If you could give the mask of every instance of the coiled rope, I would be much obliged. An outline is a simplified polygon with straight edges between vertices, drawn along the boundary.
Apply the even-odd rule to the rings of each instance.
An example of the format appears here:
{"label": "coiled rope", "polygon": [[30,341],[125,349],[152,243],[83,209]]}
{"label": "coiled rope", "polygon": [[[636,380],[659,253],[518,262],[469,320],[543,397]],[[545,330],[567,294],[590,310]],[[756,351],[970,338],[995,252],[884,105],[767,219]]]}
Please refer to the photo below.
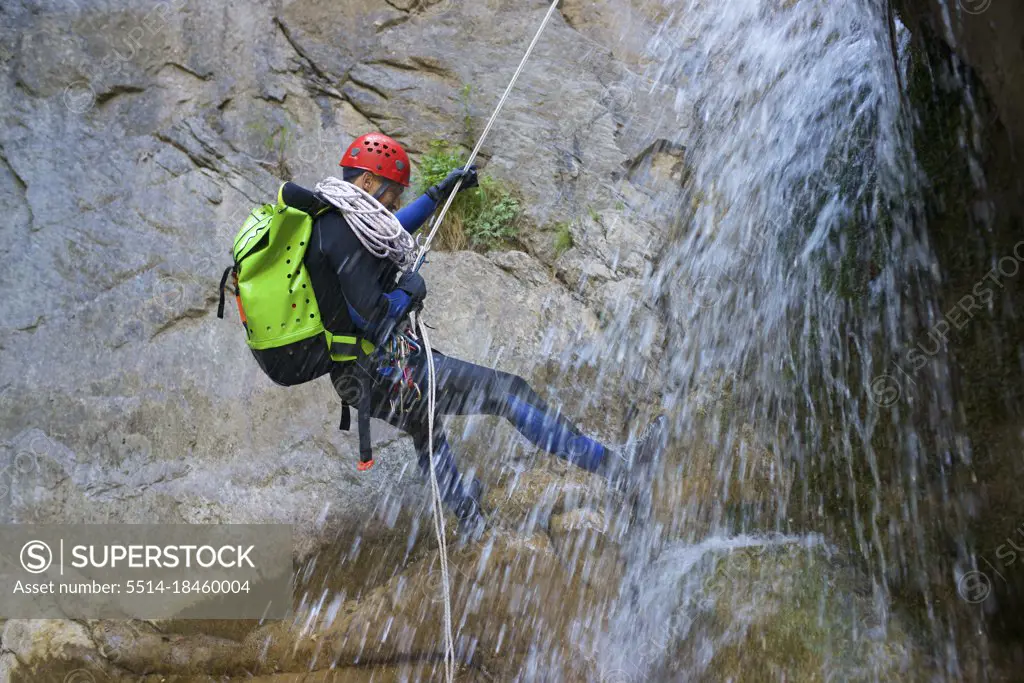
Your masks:
{"label": "coiled rope", "polygon": [[406,271],[415,263],[416,242],[392,213],[370,194],[356,185],[334,177],[328,177],[315,186],[314,193],[341,211],[355,234],[365,248],[378,258],[387,258],[395,263],[401,270]]}
{"label": "coiled rope", "polygon": [[[435,367],[426,326],[421,318],[414,315],[411,321],[414,329],[418,329],[427,358],[428,370],[428,442],[435,529],[438,541],[444,606],[445,652],[445,678],[448,683],[453,683],[455,672],[455,656],[452,629],[451,606],[447,550],[441,496],[435,470],[433,444],[434,417],[436,402]],[[556,8],[560,0],[554,0],[548,10],[541,25],[529,46],[516,71],[464,166],[465,171],[472,165],[484,142]],[[461,177],[448,197],[441,211],[433,222],[428,236],[421,246],[413,270],[417,272],[422,265],[431,245],[432,241],[462,184]]]}

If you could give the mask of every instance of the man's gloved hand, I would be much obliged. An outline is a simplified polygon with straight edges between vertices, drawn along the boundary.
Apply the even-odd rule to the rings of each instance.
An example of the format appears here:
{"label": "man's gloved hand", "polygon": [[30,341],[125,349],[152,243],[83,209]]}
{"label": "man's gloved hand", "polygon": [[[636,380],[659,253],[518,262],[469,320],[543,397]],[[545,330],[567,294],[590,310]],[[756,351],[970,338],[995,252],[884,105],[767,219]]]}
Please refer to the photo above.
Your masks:
{"label": "man's gloved hand", "polygon": [[388,337],[396,322],[411,311],[422,311],[423,301],[426,295],[426,285],[424,279],[418,273],[410,272],[403,274],[393,291],[385,295],[388,305],[384,318],[381,322],[381,327],[375,338],[378,344]]}
{"label": "man's gloved hand", "polygon": [[454,170],[442,181],[427,190],[426,193],[436,204],[447,199],[452,190],[462,177],[463,181],[459,189],[460,192],[478,186],[479,182],[477,172],[477,168],[474,164],[467,169],[458,169]]}
{"label": "man's gloved hand", "polygon": [[397,284],[396,289],[401,290],[409,294],[412,306],[422,303],[426,296],[427,290],[425,281],[421,275],[417,272],[407,272],[402,275]]}

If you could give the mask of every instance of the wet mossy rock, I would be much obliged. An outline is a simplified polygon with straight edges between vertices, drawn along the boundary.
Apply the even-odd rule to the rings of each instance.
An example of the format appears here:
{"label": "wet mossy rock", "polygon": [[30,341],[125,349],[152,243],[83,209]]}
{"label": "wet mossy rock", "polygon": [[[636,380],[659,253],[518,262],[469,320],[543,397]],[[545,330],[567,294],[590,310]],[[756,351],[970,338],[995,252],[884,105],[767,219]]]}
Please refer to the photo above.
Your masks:
{"label": "wet mossy rock", "polygon": [[[1024,573],[1006,570],[995,553],[1014,536],[1024,514],[1024,500],[1017,485],[1024,473],[1019,454],[1024,448],[1024,376],[1019,361],[1020,340],[1024,337],[1024,324],[1017,313],[1024,300],[1024,279],[1010,267],[1024,268],[1021,240],[1024,233],[1024,181],[1019,170],[1024,151],[1024,44],[1019,40],[1024,28],[1024,6],[1012,3],[960,3],[959,8],[974,10],[955,13],[947,32],[940,4],[917,0],[903,0],[895,5],[912,34],[908,87],[909,103],[919,124],[914,132],[915,150],[928,180],[926,195],[928,229],[944,276],[940,303],[942,311],[954,311],[1001,263],[1003,268],[989,282],[994,293],[990,306],[970,316],[969,324],[952,330],[948,342],[957,389],[957,406],[971,441],[972,461],[964,496],[968,502],[970,531],[981,569],[986,561],[994,564],[991,596],[983,606],[992,635],[1015,646],[1023,623]],[[965,624],[978,614],[965,614]]]}
{"label": "wet mossy rock", "polygon": [[927,680],[916,652],[906,646],[912,639],[896,618],[884,623],[872,601],[870,584],[860,579],[856,570],[828,556],[822,548],[809,548],[796,544],[741,548],[713,554],[704,560],[712,566],[694,590],[692,601],[686,605],[685,644],[674,651],[680,666],[691,667],[702,659],[698,655],[699,644],[709,637],[719,644],[704,669],[690,669],[694,680],[745,683],[781,679],[796,681],[904,681]]}

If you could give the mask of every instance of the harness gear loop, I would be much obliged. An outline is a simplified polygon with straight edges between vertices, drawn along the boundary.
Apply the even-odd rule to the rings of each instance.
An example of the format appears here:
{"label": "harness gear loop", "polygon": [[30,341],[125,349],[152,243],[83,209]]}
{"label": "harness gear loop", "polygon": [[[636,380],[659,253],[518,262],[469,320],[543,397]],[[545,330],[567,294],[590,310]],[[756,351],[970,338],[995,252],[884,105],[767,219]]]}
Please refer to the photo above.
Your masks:
{"label": "harness gear loop", "polygon": [[412,372],[408,366],[408,358],[421,352],[421,346],[409,326],[396,332],[389,338],[386,349],[383,347],[377,351],[381,359],[376,369],[378,374],[390,380],[390,393],[389,400],[392,412],[399,414],[403,414],[422,398],[422,391],[419,385],[412,377]]}

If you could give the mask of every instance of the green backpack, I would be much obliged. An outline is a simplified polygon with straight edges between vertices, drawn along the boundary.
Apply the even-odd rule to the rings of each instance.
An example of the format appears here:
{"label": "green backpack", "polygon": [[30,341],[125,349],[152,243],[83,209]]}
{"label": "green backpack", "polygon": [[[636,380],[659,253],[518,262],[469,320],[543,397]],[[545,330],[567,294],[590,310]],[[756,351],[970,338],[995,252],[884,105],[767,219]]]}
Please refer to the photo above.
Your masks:
{"label": "green backpack", "polygon": [[335,335],[324,328],[316,299],[304,260],[315,218],[331,208],[312,193],[292,183],[280,185],[276,205],[267,204],[254,208],[235,237],[232,251],[234,264],[225,271],[221,281],[218,317],[223,318],[224,294],[228,278],[234,276],[235,293],[249,348],[256,350],[276,348],[318,336],[323,336],[333,360],[341,362],[354,361],[362,354],[371,354],[375,348],[369,341],[346,335]]}
{"label": "green backpack", "polygon": [[[353,336],[333,334],[324,328],[315,295],[304,261],[315,218],[331,208],[311,192],[292,183],[284,183],[279,188],[276,204],[265,204],[253,209],[236,236],[232,251],[234,264],[225,270],[220,283],[219,319],[224,317],[225,291],[229,277],[233,277],[234,290],[241,320],[246,332],[248,346],[254,350],[271,349],[321,336],[329,350],[331,359],[338,362],[350,362],[372,354],[376,348],[370,341]],[[370,429],[371,393],[368,382],[363,378],[358,400],[360,471],[368,470],[373,464]],[[340,429],[347,431],[350,427],[349,404],[343,399]]]}

